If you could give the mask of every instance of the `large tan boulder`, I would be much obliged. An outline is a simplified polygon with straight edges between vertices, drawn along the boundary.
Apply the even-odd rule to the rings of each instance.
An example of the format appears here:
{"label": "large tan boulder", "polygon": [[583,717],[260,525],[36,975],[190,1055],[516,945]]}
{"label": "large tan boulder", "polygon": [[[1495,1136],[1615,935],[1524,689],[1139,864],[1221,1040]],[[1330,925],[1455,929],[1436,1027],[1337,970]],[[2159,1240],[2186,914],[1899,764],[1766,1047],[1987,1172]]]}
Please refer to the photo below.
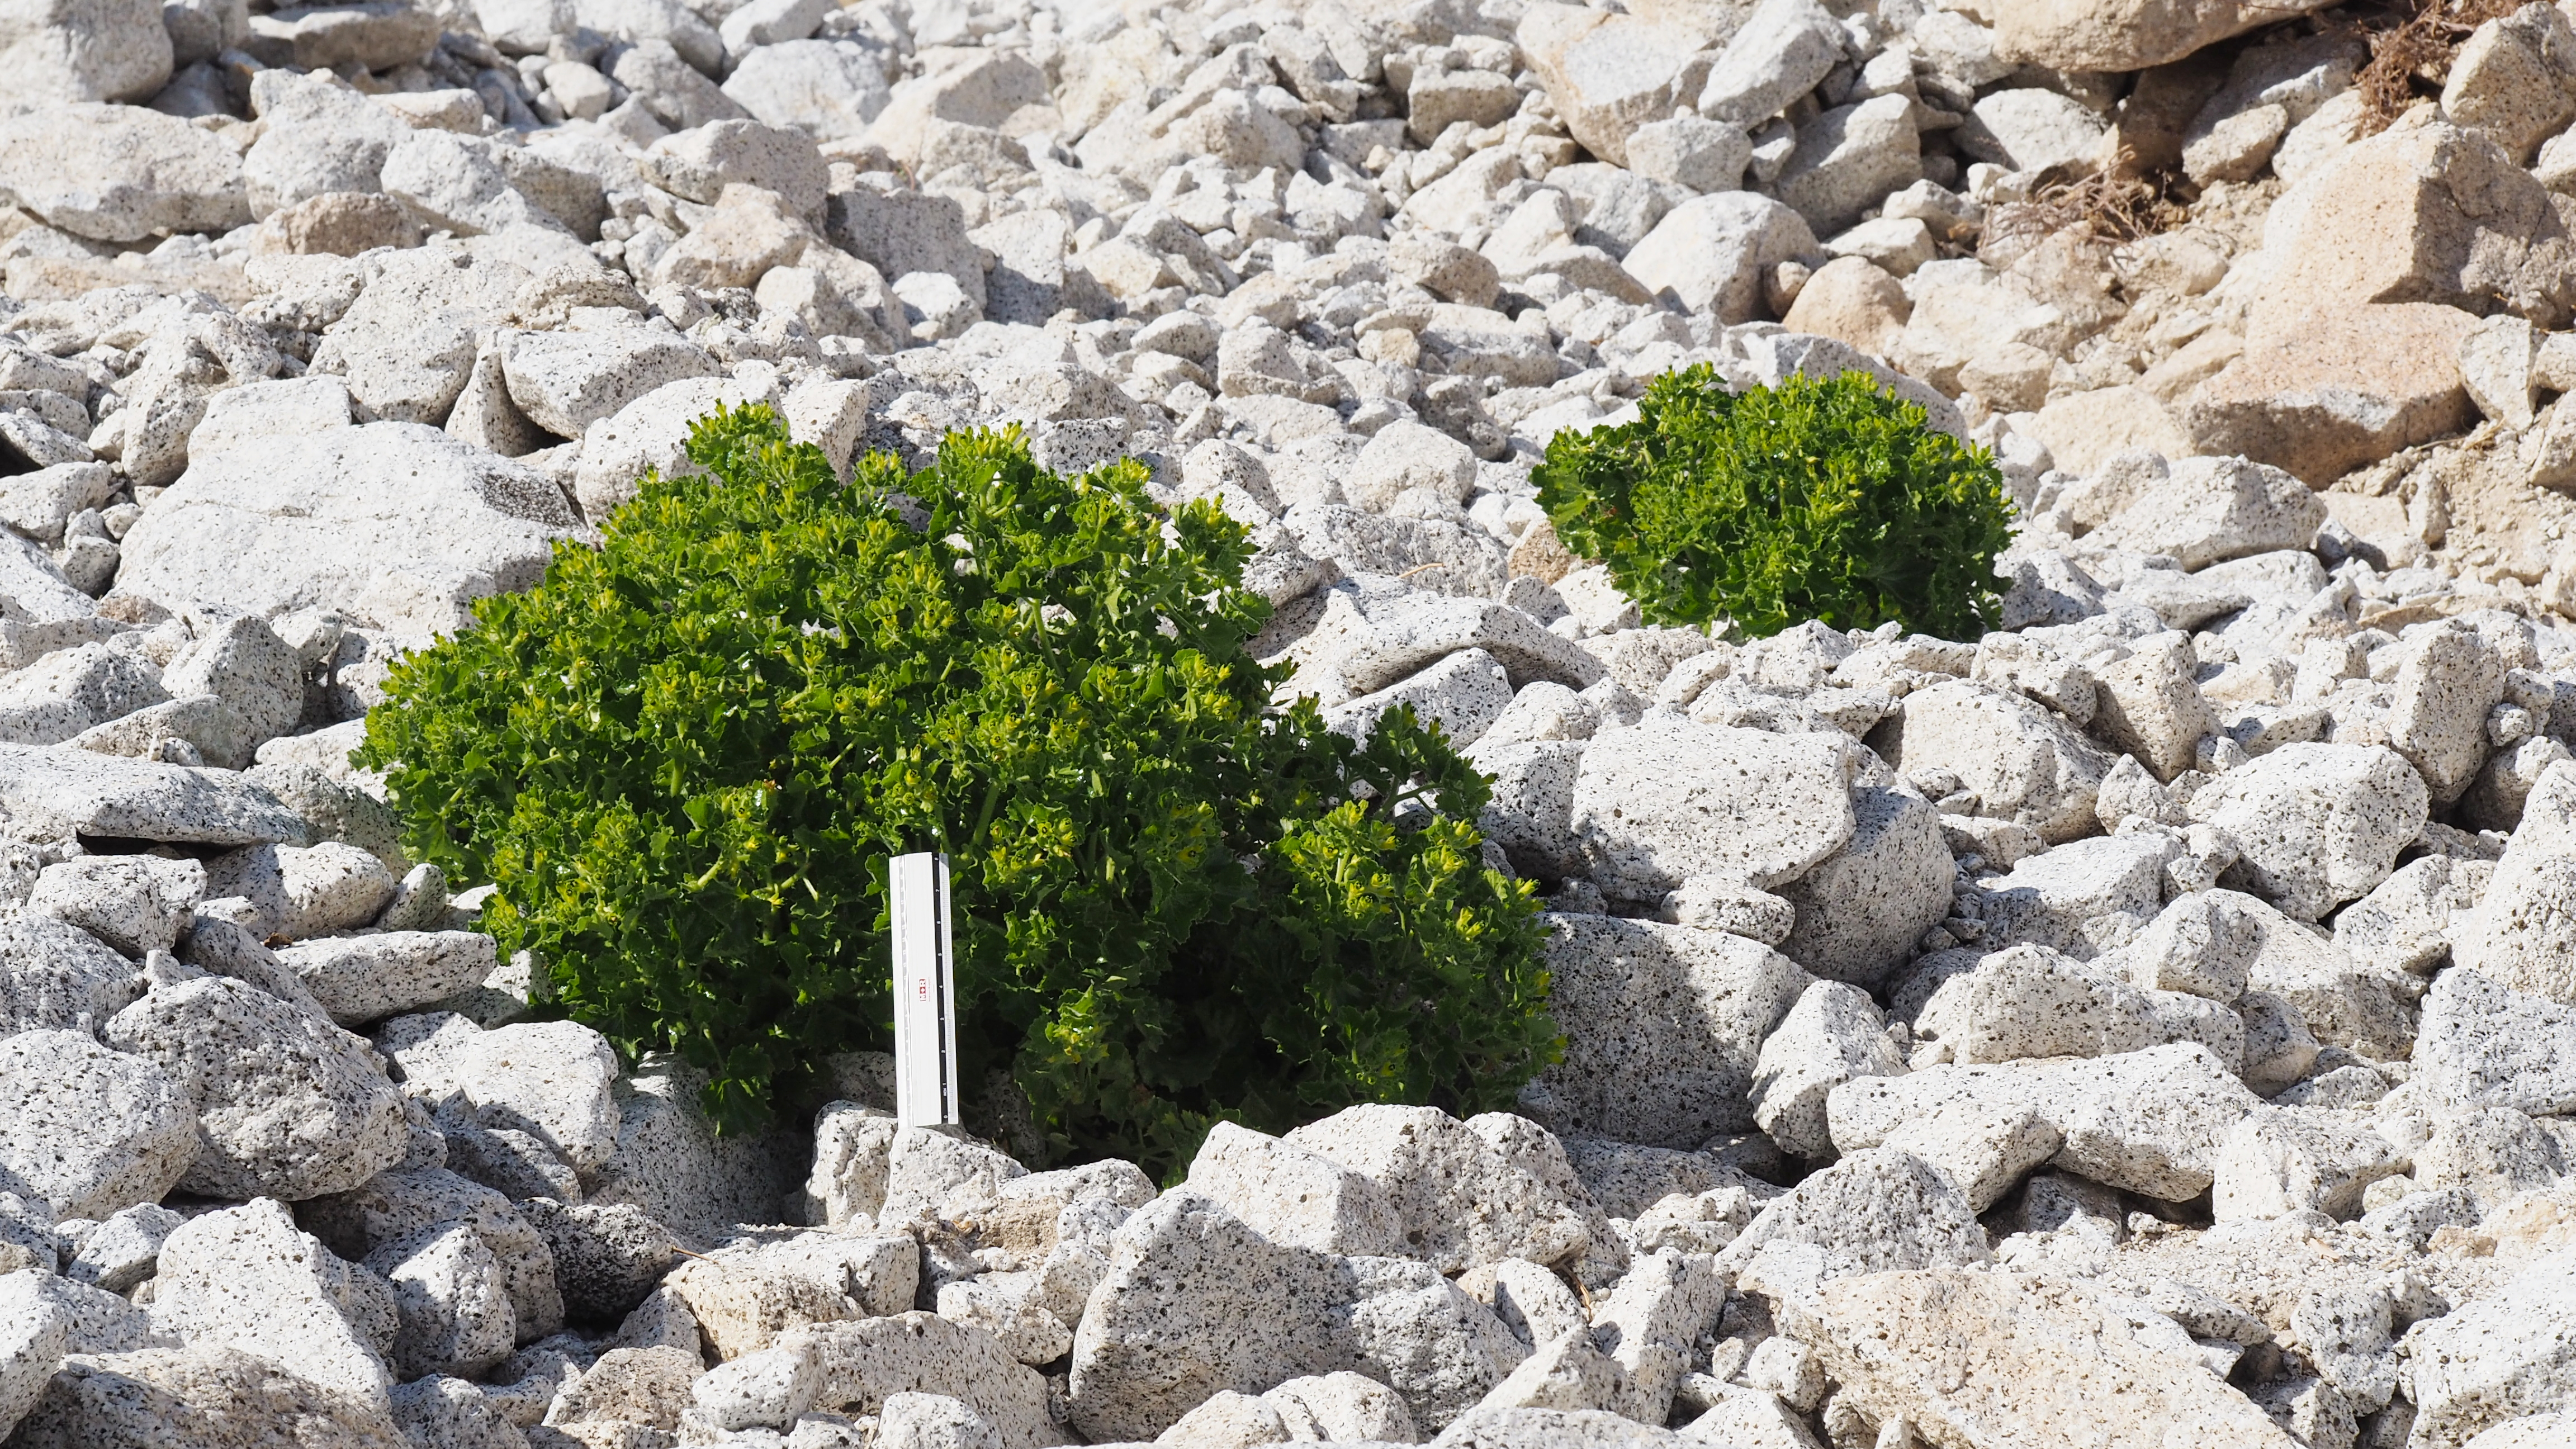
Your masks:
{"label": "large tan boulder", "polygon": [[2179,60],[2214,42],[2327,6],[2332,0],[1989,0],[1982,8],[1996,31],[1996,54],[2001,60],[2035,63],[2064,70],[2130,72]]}
{"label": "large tan boulder", "polygon": [[2454,306],[2413,302],[2294,314],[2257,330],[2238,359],[2198,385],[2181,410],[2182,424],[2198,454],[2239,454],[2281,468],[2317,488],[2400,449],[2463,431],[2476,417],[2456,363],[2461,342],[2476,325],[2476,317]]}
{"label": "large tan boulder", "polygon": [[2351,145],[2311,172],[2277,202],[2265,223],[2264,248],[2272,267],[2255,299],[2256,330],[2271,316],[2363,303],[2434,303],[2482,315],[2509,310],[2551,330],[2565,325],[2576,297],[2576,246],[2545,188],[2488,137],[2444,121],[2428,106],[2411,111],[2378,136]]}

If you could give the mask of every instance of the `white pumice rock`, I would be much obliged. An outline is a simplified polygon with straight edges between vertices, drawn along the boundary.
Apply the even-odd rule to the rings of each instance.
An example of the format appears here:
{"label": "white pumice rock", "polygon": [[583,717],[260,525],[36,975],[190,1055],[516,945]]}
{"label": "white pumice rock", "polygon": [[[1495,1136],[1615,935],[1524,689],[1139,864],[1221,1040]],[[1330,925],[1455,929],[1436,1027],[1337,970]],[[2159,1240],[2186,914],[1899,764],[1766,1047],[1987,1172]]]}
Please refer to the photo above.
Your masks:
{"label": "white pumice rock", "polygon": [[2429,811],[2429,790],[2410,764],[2388,747],[2306,743],[2285,745],[2231,772],[2192,796],[2187,809],[2192,818],[2224,828],[2241,848],[2236,879],[2290,916],[2316,921],[2341,903],[2364,896],[2392,873],[2398,852],[2419,833]]}
{"label": "white pumice rock", "polygon": [[204,892],[206,873],[195,861],[170,861],[151,856],[92,856],[48,866],[38,876],[26,905],[30,911],[50,915],[82,929],[132,958],[173,949]]}
{"label": "white pumice rock", "polygon": [[65,1217],[100,1218],[165,1195],[188,1170],[196,1154],[195,1113],[168,1076],[150,1062],[104,1049],[87,1033],[37,1029],[0,1040],[0,1098],[8,1102],[7,1125],[0,1128],[0,1164]]}
{"label": "white pumice rock", "polygon": [[1748,730],[1679,724],[1613,732],[1596,738],[1584,752],[1573,794],[1569,826],[1584,845],[1594,883],[1623,900],[1656,900],[1695,875],[1726,874],[1764,888],[1794,879],[1849,841],[1855,827],[1850,791],[1851,757],[1827,740],[1784,737]]}
{"label": "white pumice rock", "polygon": [[2178,852],[2170,836],[2148,833],[2081,840],[2021,859],[2008,872],[1981,880],[1978,910],[1990,945],[2027,943],[2088,960],[2122,944],[2156,918],[2161,900],[2166,866]]}
{"label": "white pumice rock", "polygon": [[157,1065],[196,1111],[198,1144],[180,1185],[211,1195],[245,1197],[264,1194],[292,1201],[347,1190],[402,1159],[409,1138],[400,1098],[363,1041],[279,999],[224,977],[201,977],[154,990],[107,1022],[101,1035],[110,1045]]}
{"label": "white pumice rock", "polygon": [[1884,1019],[1864,991],[1836,981],[1819,981],[1803,993],[1776,1030],[1764,1040],[1756,1065],[1753,1089],[1756,1123],[1787,1151],[1806,1158],[1824,1158],[1833,1150],[1826,1123],[1826,1097],[1833,1087],[1858,1075],[1893,1075],[1906,1069],[1903,1058],[1886,1038]]}
{"label": "white pumice rock", "polygon": [[1828,1094],[1828,1122],[1836,1147],[1847,1153],[1882,1144],[1905,1123],[1962,1100],[1990,1107],[2028,1106],[2066,1139],[2055,1164],[2105,1183],[2169,1201],[2184,1201],[2206,1188],[2227,1132],[2261,1103],[2201,1045],[2184,1042],[2103,1058],[1977,1066],[1936,1065],[1901,1076],[1855,1078]]}
{"label": "white pumice rock", "polygon": [[299,1232],[285,1206],[265,1198],[192,1220],[164,1241],[151,1311],[154,1325],[198,1347],[225,1346],[294,1365],[298,1375],[383,1409],[392,1380],[381,1352],[396,1331],[397,1299],[380,1276],[334,1256],[310,1235]]}
{"label": "white pumice rock", "polygon": [[2094,801],[2112,762],[2105,752],[2059,716],[2025,698],[1962,680],[1937,684],[1906,696],[1904,713],[1873,731],[1870,744],[1892,767],[1914,779],[1935,768],[1949,772],[1978,802],[1972,813],[2025,825],[2053,845],[2073,840],[2094,830]]}
{"label": "white pumice rock", "polygon": [[1560,1133],[1579,1132],[1658,1147],[1696,1148],[1717,1133],[1755,1127],[1749,1093],[1762,1045],[1814,980],[1795,964],[1759,943],[1722,932],[1601,916],[1551,916],[1548,962],[1554,982],[1552,1009],[1568,1041],[1564,1061],[1542,1072],[1522,1105]]}
{"label": "white pumice rock", "polygon": [[1462,1122],[1434,1107],[1355,1106],[1286,1134],[1281,1144],[1313,1153],[1366,1176],[1377,1188],[1394,1229],[1387,1255],[1420,1258],[1448,1272],[1508,1257],[1555,1265],[1583,1255],[1591,1246],[1595,1227],[1606,1228],[1553,1137],[1521,1118],[1496,1112]]}
{"label": "white pumice rock", "polygon": [[1215,1200],[1265,1238],[1281,1244],[1343,1255],[1392,1256],[1401,1250],[1403,1236],[1396,1210],[1375,1178],[1320,1151],[1295,1145],[1230,1123],[1218,1123],[1191,1163],[1185,1185]]}

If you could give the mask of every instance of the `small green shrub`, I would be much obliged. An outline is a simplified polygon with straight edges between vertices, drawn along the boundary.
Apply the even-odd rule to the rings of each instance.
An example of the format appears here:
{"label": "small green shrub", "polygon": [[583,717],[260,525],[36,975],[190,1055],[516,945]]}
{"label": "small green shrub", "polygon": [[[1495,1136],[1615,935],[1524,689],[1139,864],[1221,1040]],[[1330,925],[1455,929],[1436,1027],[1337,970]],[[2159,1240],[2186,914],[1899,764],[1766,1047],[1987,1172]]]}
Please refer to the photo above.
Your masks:
{"label": "small green shrub", "polygon": [[2010,542],[2010,517],[1998,473],[1987,453],[1925,426],[1925,413],[1857,371],[1826,382],[1795,375],[1780,386],[1730,394],[1705,363],[1650,382],[1634,423],[1556,436],[1535,475],[1540,502],[1570,552],[1600,562],[1651,623],[1701,626],[1726,617],[1748,635],[1764,637],[1812,618],[1840,628],[1868,628],[1889,620],[1946,638],[1972,638],[1987,629],[1997,603],[1992,561]]}
{"label": "small green shrub", "polygon": [[[951,853],[959,967],[961,1081],[972,1099],[995,1068],[1024,1092],[1050,1161],[1116,1153],[1168,1172],[1220,1116],[1273,1131],[1362,1100],[1428,1101],[1466,1112],[1503,1106],[1556,1049],[1530,887],[1483,868],[1475,820],[1486,782],[1407,711],[1360,746],[1325,729],[1311,700],[1280,713],[1267,704],[1282,676],[1245,653],[1269,606],[1240,586],[1245,532],[1206,502],[1160,512],[1131,461],[1067,480],[1036,467],[1016,433],[953,435],[921,473],[871,454],[844,484],[764,408],[702,419],[687,446],[702,475],[647,478],[596,549],[562,545],[538,588],[479,602],[477,627],[399,664],[361,756],[384,771],[419,856],[498,889],[485,917],[509,949],[533,948],[548,965],[561,1009],[633,1049],[673,1049],[712,1075],[706,1105],[729,1126],[815,1100],[826,1054],[891,1042],[885,858],[915,848]],[[900,489],[929,516],[915,529],[887,496]]]}

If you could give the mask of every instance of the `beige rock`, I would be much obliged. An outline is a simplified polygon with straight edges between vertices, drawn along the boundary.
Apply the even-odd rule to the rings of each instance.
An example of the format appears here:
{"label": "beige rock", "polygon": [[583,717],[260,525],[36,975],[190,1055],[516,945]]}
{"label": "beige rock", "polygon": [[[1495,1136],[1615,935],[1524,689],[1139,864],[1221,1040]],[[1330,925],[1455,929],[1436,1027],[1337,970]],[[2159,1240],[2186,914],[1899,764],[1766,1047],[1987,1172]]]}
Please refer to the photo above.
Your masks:
{"label": "beige rock", "polygon": [[2316,487],[2408,446],[2463,431],[2474,413],[2456,363],[2460,346],[2478,319],[2457,307],[2422,301],[2299,314],[2246,340],[2244,354],[2193,389],[2180,413],[2194,453],[2239,454],[2282,468]]}
{"label": "beige rock", "polygon": [[400,202],[382,193],[325,192],[277,210],[262,220],[251,244],[254,253],[323,254],[351,257],[376,247],[408,248],[421,244],[422,226]]}
{"label": "beige rock", "polygon": [[1940,1267],[1828,1281],[1813,1298],[1789,1298],[1776,1307],[1782,1330],[1807,1344],[1856,1407],[1882,1424],[1902,1418],[1922,1440],[1941,1445],[2084,1444],[2103,1449],[2167,1449],[2180,1445],[2256,1449],[2293,1449],[2296,1443],[2248,1398],[2208,1371],[2188,1334],[2170,1320],[2106,1302],[2072,1281]]}
{"label": "beige rock", "polygon": [[1705,43],[1686,30],[1592,9],[1543,2],[1529,7],[1514,35],[1573,137],[1602,160],[1627,165],[1626,138],[1637,126],[1671,117],[1677,101],[1690,99],[1682,83],[1696,77],[1693,59]]}
{"label": "beige rock", "polygon": [[2289,0],[2280,4],[2257,0],[2035,0],[1998,0],[1984,8],[1996,31],[1996,57],[2076,71],[2134,71],[2179,60],[2219,40],[2326,6],[2327,0]]}
{"label": "beige rock", "polygon": [[2265,253],[2276,261],[2255,302],[2255,333],[2287,331],[2265,321],[2350,302],[2442,304],[2480,314],[2495,310],[2515,311],[2547,329],[2565,324],[2576,288],[2576,248],[2542,185],[2486,136],[2451,124],[2424,108],[2406,114],[2382,134],[2351,145],[2317,168],[2276,202],[2265,224]]}
{"label": "beige rock", "polygon": [[2527,164],[2538,145],[2576,115],[2576,30],[2554,5],[2535,3],[2479,26],[2460,47],[2442,91],[2442,112],[2451,122],[2486,135],[2518,163]]}
{"label": "beige rock", "polygon": [[1871,261],[1859,256],[1844,256],[1827,263],[1811,276],[1782,321],[1789,331],[1831,337],[1883,357],[1893,350],[1913,309],[1899,281]]}
{"label": "beige rock", "polygon": [[769,269],[793,262],[814,235],[810,227],[775,192],[738,183],[726,185],[711,211],[690,234],[663,254],[653,266],[656,285],[678,284],[701,289],[754,286]]}
{"label": "beige rock", "polygon": [[2193,763],[2198,740],[2217,731],[2219,721],[2194,680],[2197,663],[2189,637],[2177,631],[2141,641],[2129,658],[2095,668],[2098,707],[2090,727],[2095,734],[2152,769],[2159,780],[2168,782]]}
{"label": "beige rock", "polygon": [[[2065,395],[2040,407],[2029,431],[2048,448],[2057,468],[2089,475],[2115,454],[2143,449],[2174,457],[2197,451],[2182,424],[2153,395],[2136,385],[2121,385]],[[2008,359],[1999,351],[1960,371],[1961,386],[1974,388],[1975,381],[1995,374]],[[1992,393],[1982,393],[1999,408],[2014,399]]]}

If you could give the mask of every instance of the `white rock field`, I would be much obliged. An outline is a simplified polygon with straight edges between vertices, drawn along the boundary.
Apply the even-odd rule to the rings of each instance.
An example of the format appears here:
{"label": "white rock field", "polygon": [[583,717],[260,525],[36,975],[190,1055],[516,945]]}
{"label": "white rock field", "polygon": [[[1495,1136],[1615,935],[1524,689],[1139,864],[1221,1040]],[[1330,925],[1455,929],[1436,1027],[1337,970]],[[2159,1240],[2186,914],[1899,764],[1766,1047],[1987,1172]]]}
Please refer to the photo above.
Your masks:
{"label": "white rock field", "polygon": [[[2406,13],[2237,0],[993,0],[0,0],[0,1441],[10,1449],[625,1449],[1434,1443],[1481,1449],[2538,1449],[2576,1444],[2576,406],[2576,9],[2470,0],[2415,25],[2423,67],[2371,62]],[[1487,858],[1541,886],[1563,1053],[1506,1115],[1364,1105],[1278,1137],[1222,1125],[1168,1189],[1122,1161],[1038,1173],[967,1137],[894,1126],[883,1059],[835,1058],[840,1101],[763,1138],[715,1137],[685,1068],[530,1013],[532,970],[476,928],[487,892],[405,859],[380,781],[348,764],[391,665],[585,539],[713,406],[757,400],[830,455],[926,455],[951,428],[1017,422],[1052,469],[1139,457],[1164,502],[1207,496],[1255,532],[1248,581],[1278,607],[1260,645],[1350,733],[1410,702],[1495,779]],[[1556,433],[1627,420],[1650,377],[1705,362],[1733,388],[1864,370],[1996,457],[2018,510],[2000,629],[1972,642],[1805,624],[1751,643],[1654,626],[1548,524],[1530,470]]]}

